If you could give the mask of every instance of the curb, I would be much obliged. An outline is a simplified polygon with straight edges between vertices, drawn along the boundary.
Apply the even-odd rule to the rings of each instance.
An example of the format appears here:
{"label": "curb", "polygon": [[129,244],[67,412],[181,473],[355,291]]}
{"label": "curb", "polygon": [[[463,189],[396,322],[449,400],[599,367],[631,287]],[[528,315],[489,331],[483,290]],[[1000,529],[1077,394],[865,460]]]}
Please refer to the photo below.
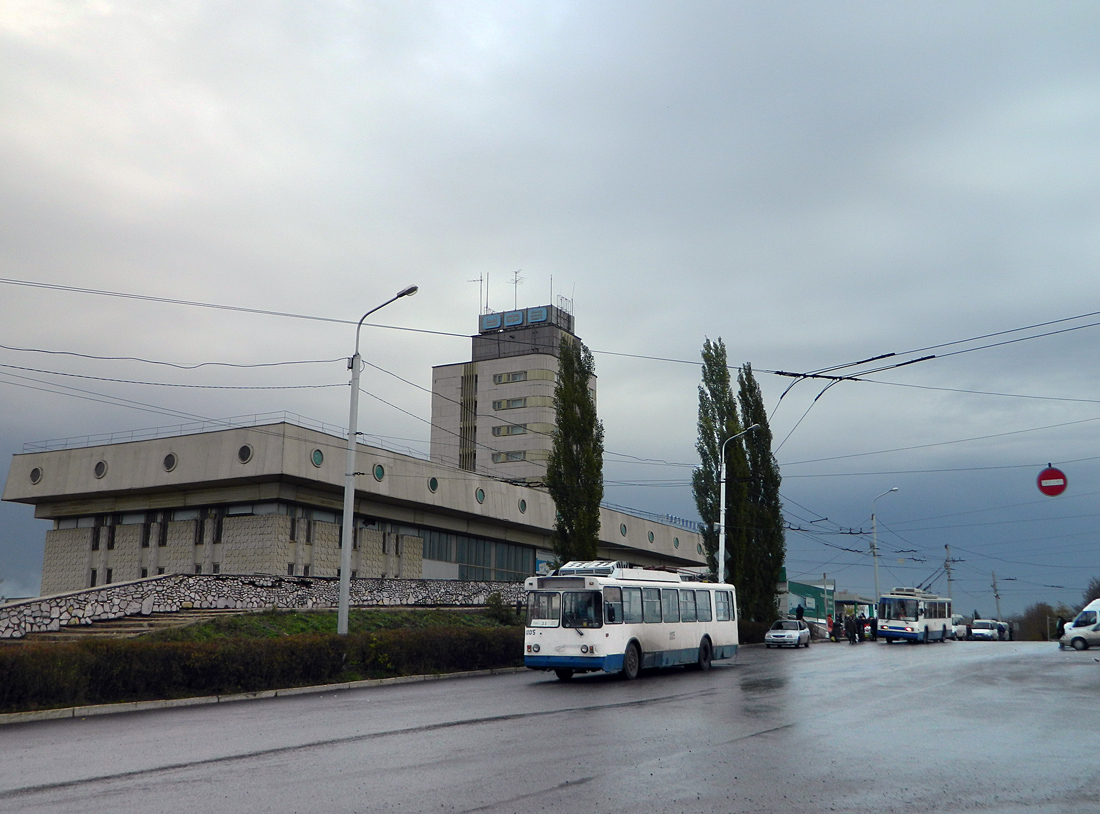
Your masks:
{"label": "curb", "polygon": [[323,693],[442,680],[509,674],[527,671],[527,667],[514,667],[440,674],[405,676],[322,685],[220,695],[83,706],[0,714],[0,726],[49,720],[84,718],[95,716],[174,708]]}

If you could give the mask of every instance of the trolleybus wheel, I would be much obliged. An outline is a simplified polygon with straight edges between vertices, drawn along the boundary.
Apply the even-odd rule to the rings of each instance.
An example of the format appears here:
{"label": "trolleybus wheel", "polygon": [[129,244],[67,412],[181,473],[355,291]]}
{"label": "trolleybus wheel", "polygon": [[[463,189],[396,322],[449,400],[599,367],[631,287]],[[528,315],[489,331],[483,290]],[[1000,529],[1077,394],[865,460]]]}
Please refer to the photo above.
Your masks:
{"label": "trolleybus wheel", "polygon": [[1087,649],[1088,645],[1086,641],[1082,638],[1078,637],[1073,639],[1071,643],[1074,650],[1081,651]]}
{"label": "trolleybus wheel", "polygon": [[701,671],[706,671],[710,669],[712,660],[712,650],[710,641],[705,639],[700,643],[696,666],[695,664],[695,668]]}
{"label": "trolleybus wheel", "polygon": [[554,671],[558,679],[562,681],[568,681],[572,679],[574,672],[572,669],[564,668],[556,669]]}
{"label": "trolleybus wheel", "polygon": [[624,656],[623,666],[621,672],[622,676],[627,680],[631,680],[636,679],[640,671],[641,657],[637,644],[631,642],[627,647]]}

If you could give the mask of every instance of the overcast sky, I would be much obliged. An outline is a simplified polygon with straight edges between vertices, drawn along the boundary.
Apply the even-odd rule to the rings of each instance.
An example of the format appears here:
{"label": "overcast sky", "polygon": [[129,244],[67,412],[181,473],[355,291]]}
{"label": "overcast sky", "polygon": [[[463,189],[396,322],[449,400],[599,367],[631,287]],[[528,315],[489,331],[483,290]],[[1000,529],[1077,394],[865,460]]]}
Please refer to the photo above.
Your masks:
{"label": "overcast sky", "polygon": [[[1100,574],[1096,503],[1100,490],[1100,394],[1096,349],[1100,319],[1100,7],[1093,3],[597,2],[482,3],[5,1],[0,13],[0,461],[30,442],[282,410],[345,427],[347,366],[358,316],[412,283],[421,293],[376,315],[382,327],[363,330],[367,372],[359,428],[393,446],[428,452],[431,366],[467,360],[482,296],[497,311],[573,299],[577,333],[595,351],[610,503],[697,518],[688,485],[695,445],[699,351],[705,337],[724,339],[732,363],[752,362],[770,407],[788,519],[788,570],[792,578],[837,578],[839,588],[872,594],[869,522],[874,497],[878,522],[882,587],[923,583],[941,569],[950,544],[958,608],[994,616],[994,571],[1005,616],[1039,600],[1076,606],[1089,577]],[[24,505],[0,506],[0,594],[38,592],[45,525]],[[769,371],[809,372],[888,353],[937,358],[835,384],[792,380]],[[183,370],[143,362],[95,360],[15,348],[188,364],[316,361],[309,365]],[[1035,478],[1049,461],[1068,473],[1069,489],[1057,499],[1040,495]],[[334,319],[336,323],[164,303],[183,300]],[[77,292],[61,287],[140,295],[146,300]],[[58,373],[203,389],[61,377]]]}

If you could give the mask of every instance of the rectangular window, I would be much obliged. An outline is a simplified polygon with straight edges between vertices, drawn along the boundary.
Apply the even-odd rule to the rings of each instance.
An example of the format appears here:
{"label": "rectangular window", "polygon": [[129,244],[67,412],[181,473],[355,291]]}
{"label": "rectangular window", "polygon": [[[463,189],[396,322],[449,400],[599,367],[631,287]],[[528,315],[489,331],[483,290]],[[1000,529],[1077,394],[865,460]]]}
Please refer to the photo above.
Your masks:
{"label": "rectangular window", "polygon": [[90,587],[97,587],[97,569],[92,569],[90,573]]}
{"label": "rectangular window", "polygon": [[107,550],[115,550],[115,529],[114,525],[106,527],[107,543]]}
{"label": "rectangular window", "polygon": [[654,588],[642,588],[643,600],[643,621],[646,623],[658,623],[662,622],[660,589]]}
{"label": "rectangular window", "polygon": [[507,424],[505,425],[497,425],[492,428],[492,434],[496,437],[520,435],[527,433],[527,424]]}
{"label": "rectangular window", "polygon": [[710,599],[711,593],[709,590],[697,590],[696,596],[697,619],[701,622],[708,622],[712,621],[711,603]]}
{"label": "rectangular window", "polygon": [[220,563],[213,563],[212,567],[213,571],[213,574],[220,574]]}
{"label": "rectangular window", "polygon": [[194,572],[197,576],[202,574],[202,564],[200,563],[196,563],[194,567]]}
{"label": "rectangular window", "polygon": [[492,457],[493,463],[513,462],[526,460],[526,451],[513,451],[509,452],[497,452],[493,453]]}
{"label": "rectangular window", "polygon": [[696,612],[695,591],[684,589],[679,592],[680,617],[682,622],[693,622],[697,620]]}
{"label": "rectangular window", "polygon": [[679,591],[676,589],[662,589],[662,607],[664,622],[679,622]]}
{"label": "rectangular window", "polygon": [[493,410],[503,410],[518,409],[526,407],[527,400],[526,396],[525,397],[517,398],[493,401]]}
{"label": "rectangular window", "polygon": [[623,614],[624,622],[631,624],[641,623],[643,621],[642,592],[640,588],[634,587],[623,588]]}
{"label": "rectangular window", "polygon": [[605,587],[603,591],[604,599],[604,605],[605,621],[610,624],[621,624],[623,621],[623,608],[622,589],[618,587]]}
{"label": "rectangular window", "polygon": [[310,576],[310,566],[309,564],[305,564],[304,566],[303,564],[303,576],[308,577]]}
{"label": "rectangular window", "polygon": [[158,567],[157,570],[157,575],[161,575],[165,574],[165,568],[163,567]]}
{"label": "rectangular window", "polygon": [[142,526],[140,542],[142,548],[150,548],[150,532],[151,530],[149,522],[145,522]]}
{"label": "rectangular window", "polygon": [[113,577],[113,569],[106,569],[105,574],[105,584],[111,584]]}
{"label": "rectangular window", "polygon": [[527,371],[518,371],[514,372],[498,374],[494,374],[493,379],[494,384],[501,384],[517,382],[522,382],[527,380]]}
{"label": "rectangular window", "polygon": [[730,591],[716,591],[714,595],[715,605],[715,617],[716,621],[731,621],[731,611]]}
{"label": "rectangular window", "polygon": [[168,524],[165,516],[158,524],[158,547],[166,547],[168,539]]}
{"label": "rectangular window", "polygon": [[143,579],[148,577],[148,569],[143,567],[140,571],[140,577]]}
{"label": "rectangular window", "polygon": [[91,551],[98,551],[100,547],[99,534],[99,530],[94,528],[91,540]]}
{"label": "rectangular window", "polygon": [[293,576],[295,568],[294,563],[288,563],[287,568],[287,576]]}

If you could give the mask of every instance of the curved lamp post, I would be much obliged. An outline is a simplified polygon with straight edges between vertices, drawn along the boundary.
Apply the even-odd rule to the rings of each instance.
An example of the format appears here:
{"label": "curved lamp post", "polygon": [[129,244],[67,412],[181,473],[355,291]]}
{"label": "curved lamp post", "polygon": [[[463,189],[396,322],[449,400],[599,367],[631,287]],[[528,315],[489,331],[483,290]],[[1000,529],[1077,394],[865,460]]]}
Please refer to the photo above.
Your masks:
{"label": "curved lamp post", "polygon": [[716,564],[716,575],[718,584],[725,583],[725,566],[726,510],[726,459],[725,455],[726,445],[730,441],[740,438],[750,432],[759,428],[760,424],[754,424],[741,432],[727,438],[722,444],[720,458],[721,459],[719,484],[720,492],[719,539],[718,560]]}
{"label": "curved lamp post", "polygon": [[877,527],[874,503],[880,498],[884,496],[898,491],[897,486],[892,488],[872,499],[872,514],[871,514],[873,533],[871,548],[873,558],[875,586],[875,595],[876,617],[877,615],[877,608],[881,594],[879,588],[878,556],[877,547]]}
{"label": "curved lamp post", "polygon": [[356,331],[355,351],[348,364],[352,372],[350,410],[348,427],[346,469],[343,508],[341,542],[341,563],[339,579],[338,619],[337,634],[344,635],[348,634],[348,623],[350,596],[351,551],[352,552],[354,499],[356,468],[357,419],[361,358],[359,350],[360,331],[363,323],[367,317],[398,299],[415,294],[418,290],[418,286],[408,286],[390,299],[364,314],[357,324]]}

